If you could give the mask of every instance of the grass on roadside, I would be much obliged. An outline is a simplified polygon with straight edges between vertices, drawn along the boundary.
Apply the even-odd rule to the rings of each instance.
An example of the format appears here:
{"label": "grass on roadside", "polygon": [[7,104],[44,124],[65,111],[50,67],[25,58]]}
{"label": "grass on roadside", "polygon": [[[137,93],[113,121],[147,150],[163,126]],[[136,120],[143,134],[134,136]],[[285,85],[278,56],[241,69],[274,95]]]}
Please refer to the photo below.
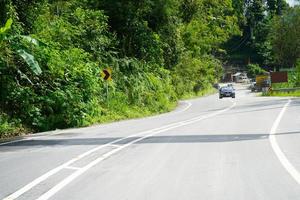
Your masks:
{"label": "grass on roadside", "polygon": [[25,133],[29,133],[30,131],[22,126],[19,120],[15,119],[13,119],[9,118],[6,114],[2,113],[0,113],[0,138],[8,138],[16,136],[19,136]]}
{"label": "grass on roadside", "polygon": [[214,87],[211,87],[207,88],[198,92],[199,93],[191,93],[185,94],[182,98],[182,100],[185,100],[195,98],[204,96],[213,94],[217,92],[217,89],[213,88]]}
{"label": "grass on roadside", "polygon": [[262,96],[272,96],[287,97],[300,97],[300,91],[284,92],[278,91],[274,91],[276,92],[270,92]]}
{"label": "grass on roadside", "polygon": [[[142,107],[129,105],[120,105],[120,102],[114,102],[112,101],[109,107],[114,109],[110,109],[104,110],[105,114],[97,118],[90,119],[89,122],[84,124],[83,127],[98,124],[113,122],[128,119],[138,118],[151,116],[171,111],[175,109],[178,103],[179,102],[164,102],[164,105],[153,105],[154,109],[149,106]],[[19,119],[12,119],[4,113],[0,113],[0,139],[5,139],[24,135],[28,133],[32,133],[32,130],[23,127]],[[182,99],[184,100],[188,99],[195,98],[207,95],[214,94],[217,90],[212,87],[200,91],[197,93],[190,93],[185,95]],[[162,104],[162,102],[157,102],[157,104]]]}

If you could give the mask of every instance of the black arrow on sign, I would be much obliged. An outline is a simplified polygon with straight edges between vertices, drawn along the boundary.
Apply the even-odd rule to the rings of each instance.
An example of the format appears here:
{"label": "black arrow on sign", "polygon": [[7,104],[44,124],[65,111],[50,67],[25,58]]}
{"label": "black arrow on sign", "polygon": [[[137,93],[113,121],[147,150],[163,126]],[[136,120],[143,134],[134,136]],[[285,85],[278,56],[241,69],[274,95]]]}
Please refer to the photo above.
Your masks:
{"label": "black arrow on sign", "polygon": [[105,75],[104,80],[108,80],[110,76],[110,74],[106,69],[104,70],[103,71]]}

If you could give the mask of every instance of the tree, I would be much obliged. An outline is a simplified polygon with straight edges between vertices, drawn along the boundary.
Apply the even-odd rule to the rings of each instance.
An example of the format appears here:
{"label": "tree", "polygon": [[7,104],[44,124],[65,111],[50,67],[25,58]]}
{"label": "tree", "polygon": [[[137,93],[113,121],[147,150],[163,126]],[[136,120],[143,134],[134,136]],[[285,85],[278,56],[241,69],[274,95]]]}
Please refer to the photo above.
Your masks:
{"label": "tree", "polygon": [[183,0],[180,6],[180,14],[182,19],[184,23],[189,23],[197,13],[199,10],[199,1],[195,0]]}
{"label": "tree", "polygon": [[286,67],[290,67],[295,66],[297,59],[300,58],[300,7],[296,5],[296,7],[288,9],[287,11],[283,13],[282,17],[275,17],[272,22],[273,26],[269,38],[275,58],[279,65]]}
{"label": "tree", "polygon": [[276,11],[277,9],[277,0],[267,0],[267,2],[268,10],[272,13]]}
{"label": "tree", "polygon": [[267,0],[267,4],[268,10],[272,16],[273,15],[275,14],[277,15],[281,15],[283,11],[284,10],[288,7],[288,3],[287,5],[286,1],[282,0]]}
{"label": "tree", "polygon": [[261,0],[254,0],[248,5],[246,13],[247,23],[248,28],[251,38],[255,37],[254,32],[258,25],[264,18],[265,17],[264,12],[265,10],[263,5],[263,1]]}

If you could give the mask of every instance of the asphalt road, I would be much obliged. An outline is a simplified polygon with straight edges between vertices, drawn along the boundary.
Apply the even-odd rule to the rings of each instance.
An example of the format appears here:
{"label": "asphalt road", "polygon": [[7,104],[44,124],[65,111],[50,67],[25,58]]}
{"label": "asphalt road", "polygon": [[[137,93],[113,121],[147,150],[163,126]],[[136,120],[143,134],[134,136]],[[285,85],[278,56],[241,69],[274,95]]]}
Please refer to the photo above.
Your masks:
{"label": "asphalt road", "polygon": [[241,86],[237,86],[236,99],[226,98],[220,100],[217,95],[181,102],[177,109],[172,112],[153,117],[124,121],[81,129],[71,129],[26,137],[24,140],[0,144],[0,199],[16,199],[99,200],[209,200],[300,200],[300,99],[294,99],[267,97],[256,97]]}

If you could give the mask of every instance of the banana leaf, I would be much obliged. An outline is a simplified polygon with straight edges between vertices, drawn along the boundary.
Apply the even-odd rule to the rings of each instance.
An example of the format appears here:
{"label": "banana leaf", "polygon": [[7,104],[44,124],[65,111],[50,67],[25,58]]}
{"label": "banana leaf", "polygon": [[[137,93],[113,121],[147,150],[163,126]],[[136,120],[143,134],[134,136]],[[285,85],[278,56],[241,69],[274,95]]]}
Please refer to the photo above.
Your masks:
{"label": "banana leaf", "polygon": [[43,72],[42,71],[38,63],[35,59],[34,56],[26,52],[25,50],[21,49],[19,50],[17,50],[17,52],[24,60],[30,68],[34,74],[39,75]]}

